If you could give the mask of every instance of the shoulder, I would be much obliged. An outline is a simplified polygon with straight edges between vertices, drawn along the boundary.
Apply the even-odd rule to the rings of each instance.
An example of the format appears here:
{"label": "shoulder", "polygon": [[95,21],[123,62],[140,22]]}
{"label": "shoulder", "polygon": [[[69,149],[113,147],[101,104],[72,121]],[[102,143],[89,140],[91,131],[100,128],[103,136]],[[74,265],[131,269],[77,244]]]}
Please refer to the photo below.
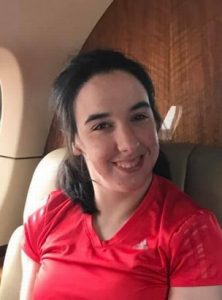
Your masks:
{"label": "shoulder", "polygon": [[196,209],[200,207],[192,200],[192,198],[185,193],[179,188],[171,181],[163,177],[155,175],[155,181],[156,181],[155,185],[159,195],[158,196],[162,198],[164,200],[164,204],[176,206],[174,205],[178,204],[178,198],[180,201],[180,205],[182,204],[188,206],[186,207],[192,209],[190,208]]}
{"label": "shoulder", "polygon": [[24,224],[24,235],[22,245],[23,250],[34,260],[38,262],[40,261],[41,251],[42,246],[47,238],[52,232],[56,230],[60,230],[61,226],[65,221],[65,226],[73,223],[71,222],[79,221],[79,215],[82,214],[80,209],[78,205],[72,202],[71,199],[60,190],[57,190],[50,193],[45,204],[28,217],[27,221]]}
{"label": "shoulder", "polygon": [[28,219],[26,223],[30,226],[41,227],[46,226],[50,223],[56,224],[60,219],[71,212],[73,215],[82,213],[78,205],[73,202],[62,190],[55,190],[49,194],[46,200],[44,205],[33,213],[32,215],[28,217]]}
{"label": "shoulder", "polygon": [[214,214],[206,209],[201,208],[187,195],[181,191],[173,184],[164,178],[158,177],[156,180],[156,186],[157,200],[162,203],[161,210],[159,237],[159,245],[164,252],[168,259],[170,276],[171,286],[188,286],[209,285],[222,284],[222,263],[221,259],[222,241],[222,232]]}
{"label": "shoulder", "polygon": [[174,224],[180,223],[194,214],[202,212],[207,210],[202,208],[189,196],[183,192],[174,184],[170,181],[164,178],[159,176],[155,176],[155,182],[157,198],[161,206],[162,222],[166,223],[165,225],[168,227]]}
{"label": "shoulder", "polygon": [[177,232],[180,232],[180,229],[191,226],[198,226],[203,223],[218,224],[215,226],[219,226],[213,213],[206,209],[199,206],[191,197],[187,195],[174,185],[173,183],[166,179],[159,176],[155,176],[155,181],[156,199],[155,199],[158,203],[160,214],[159,220],[160,224],[160,233],[169,239]]}
{"label": "shoulder", "polygon": [[71,199],[71,198],[66,195],[62,190],[58,189],[51,192],[48,196],[47,201],[45,206],[45,210],[48,212],[54,211],[52,212],[54,212],[62,210],[66,207],[78,208],[77,207],[77,206]]}
{"label": "shoulder", "polygon": [[222,284],[222,262],[221,258],[222,244],[222,231],[213,214],[207,211],[199,211],[185,219],[172,234],[169,241],[168,248],[170,261],[171,279],[171,286],[194,286],[215,285]]}
{"label": "shoulder", "polygon": [[60,190],[56,190],[49,194],[47,198],[46,203],[40,208],[30,215],[27,220],[24,224],[24,232],[22,244],[22,248],[25,253],[33,260],[38,263],[40,263],[41,256],[42,252],[42,247],[49,236],[55,229],[60,230],[62,222],[65,221],[67,225],[67,216],[70,216],[72,220],[76,218],[78,219],[77,215],[81,212],[77,205],[72,202],[71,199]]}

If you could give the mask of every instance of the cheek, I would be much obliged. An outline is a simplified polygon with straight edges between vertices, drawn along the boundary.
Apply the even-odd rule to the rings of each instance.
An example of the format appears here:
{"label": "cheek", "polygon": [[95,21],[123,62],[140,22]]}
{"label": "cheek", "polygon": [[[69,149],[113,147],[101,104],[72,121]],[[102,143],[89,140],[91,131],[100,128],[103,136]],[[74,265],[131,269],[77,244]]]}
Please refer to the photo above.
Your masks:
{"label": "cheek", "polygon": [[147,138],[146,136],[146,141],[144,141],[144,145],[145,144],[153,159],[155,161],[157,160],[159,153],[159,140],[158,135],[156,130],[151,130],[153,131],[149,131]]}
{"label": "cheek", "polygon": [[85,147],[85,151],[84,156],[86,160],[87,161],[91,161],[94,165],[98,165],[99,166],[103,163],[110,160],[111,159],[113,151],[112,150],[112,144],[107,141],[103,143],[96,141],[95,141],[92,143],[87,145],[87,147]]}
{"label": "cheek", "polygon": [[153,146],[157,145],[157,146],[159,145],[159,141],[158,134],[156,130],[156,127],[152,124],[151,123],[148,127],[144,128],[143,132],[141,132],[141,139],[145,142],[143,143],[151,146],[153,145]]}

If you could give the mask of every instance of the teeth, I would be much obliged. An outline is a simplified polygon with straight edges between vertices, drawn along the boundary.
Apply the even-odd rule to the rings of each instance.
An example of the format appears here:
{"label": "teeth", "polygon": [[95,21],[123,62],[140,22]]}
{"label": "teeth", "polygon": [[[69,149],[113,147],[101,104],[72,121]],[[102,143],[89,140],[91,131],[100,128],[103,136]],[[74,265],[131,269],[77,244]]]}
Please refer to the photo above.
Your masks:
{"label": "teeth", "polygon": [[116,164],[117,166],[122,168],[129,169],[134,167],[139,163],[140,159],[140,157],[138,157],[138,158],[132,161],[122,161],[116,162]]}

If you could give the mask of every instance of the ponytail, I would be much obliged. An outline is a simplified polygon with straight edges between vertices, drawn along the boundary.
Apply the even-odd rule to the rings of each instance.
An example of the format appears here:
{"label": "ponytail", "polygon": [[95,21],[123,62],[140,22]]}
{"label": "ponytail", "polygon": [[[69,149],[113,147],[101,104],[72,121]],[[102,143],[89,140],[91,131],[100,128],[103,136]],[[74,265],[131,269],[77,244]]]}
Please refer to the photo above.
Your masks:
{"label": "ponytail", "polygon": [[94,197],[94,192],[91,180],[83,156],[76,156],[70,155],[69,157],[63,160],[59,168],[57,176],[57,187],[63,190],[66,195],[71,198],[72,201],[79,204],[85,213],[93,214],[98,212],[95,204]]}

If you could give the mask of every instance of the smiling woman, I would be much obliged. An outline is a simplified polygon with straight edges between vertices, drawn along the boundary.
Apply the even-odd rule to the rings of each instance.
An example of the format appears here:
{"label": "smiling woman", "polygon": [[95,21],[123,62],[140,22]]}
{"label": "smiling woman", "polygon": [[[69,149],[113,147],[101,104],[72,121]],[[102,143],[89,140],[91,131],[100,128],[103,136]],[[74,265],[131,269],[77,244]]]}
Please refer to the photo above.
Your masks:
{"label": "smiling woman", "polygon": [[[141,189],[139,198],[133,200],[134,206],[147,189],[152,179],[152,170],[157,159],[159,150],[156,126],[152,111],[150,107],[148,95],[144,87],[134,76],[122,71],[113,71],[107,74],[94,75],[94,77],[85,84],[78,94],[74,106],[74,114],[76,119],[77,129],[73,144],[73,151],[75,155],[83,155],[85,161],[91,178],[93,182],[94,195],[95,199],[99,199],[103,198],[100,194],[105,192],[106,196],[106,206],[109,201],[111,206],[116,207],[115,202],[120,203],[123,199],[123,193],[137,192]],[[98,210],[102,204],[97,202]]]}
{"label": "smiling woman", "polygon": [[61,121],[66,138],[68,154],[61,166],[58,176],[58,189],[49,195],[47,203],[30,217],[24,226],[23,263],[24,273],[21,292],[21,299],[47,299],[134,300],[153,299],[157,300],[208,299],[213,295],[213,300],[221,300],[222,270],[221,260],[222,234],[214,215],[205,209],[201,209],[186,195],[180,191],[168,180],[155,174],[159,159],[159,146],[157,134],[160,124],[160,117],[155,107],[154,90],[151,79],[140,64],[126,57],[121,53],[110,50],[95,50],[95,51],[77,56],[57,78],[54,85],[52,99],[55,103],[56,112]]}

